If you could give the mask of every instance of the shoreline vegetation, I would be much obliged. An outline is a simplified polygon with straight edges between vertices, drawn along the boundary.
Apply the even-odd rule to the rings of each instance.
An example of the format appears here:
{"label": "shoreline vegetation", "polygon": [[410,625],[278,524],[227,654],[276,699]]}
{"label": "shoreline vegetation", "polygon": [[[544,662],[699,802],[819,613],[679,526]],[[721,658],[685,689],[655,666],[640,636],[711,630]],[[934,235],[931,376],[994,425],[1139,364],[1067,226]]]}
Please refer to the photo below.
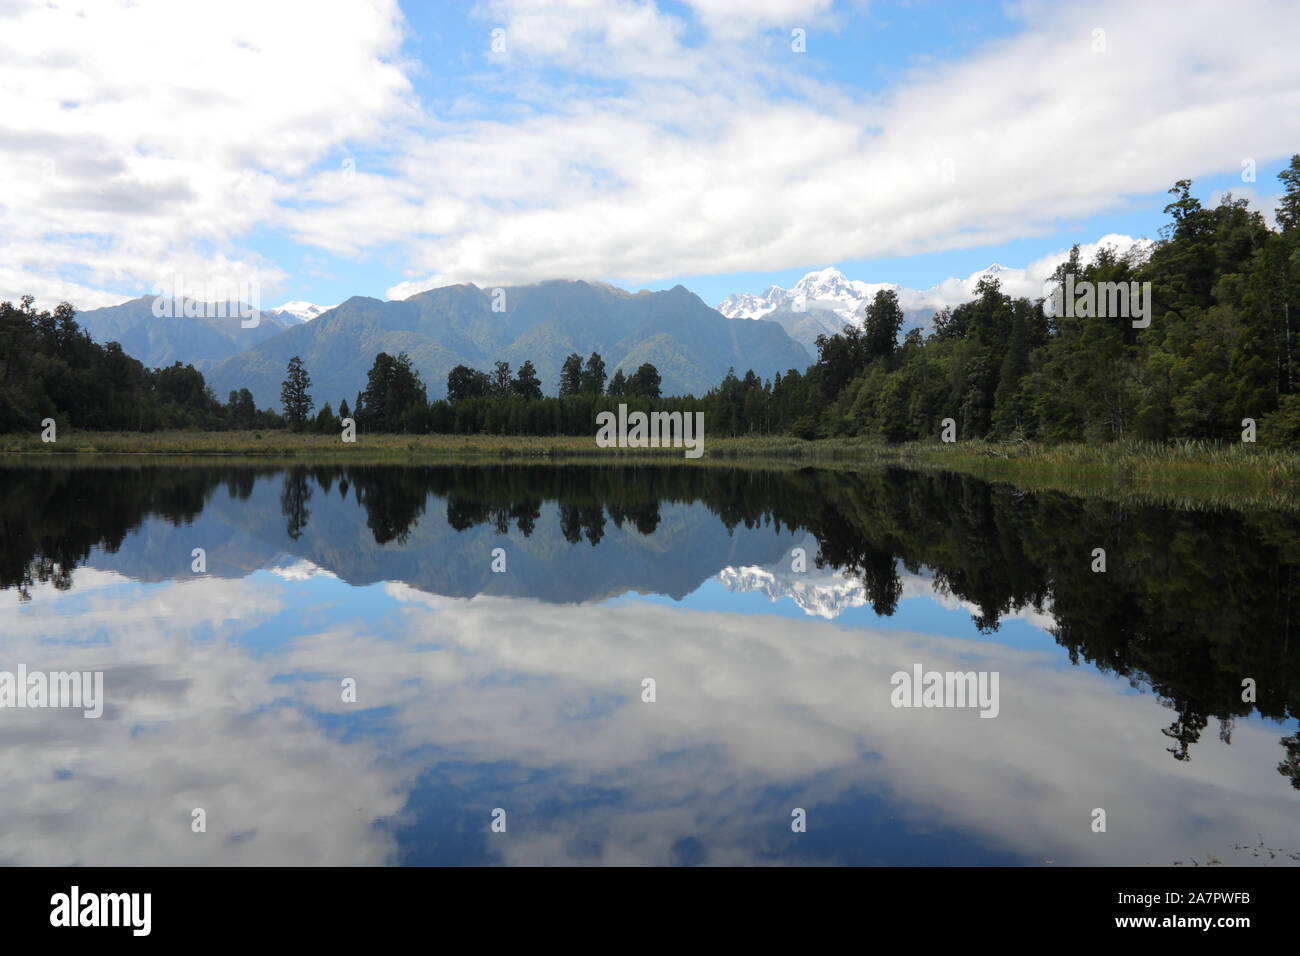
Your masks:
{"label": "shoreline vegetation", "polygon": [[1021,441],[909,442],[894,444],[860,438],[806,440],[792,437],[748,437],[707,439],[700,460],[686,460],[682,448],[600,448],[593,437],[420,434],[358,435],[355,443],[343,443],[338,435],[270,431],[177,431],[152,433],[67,431],[54,443],[43,443],[38,435],[0,435],[0,463],[11,465],[59,462],[84,465],[123,463],[180,463],[188,459],[238,459],[267,464],[638,464],[779,469],[809,467],[843,470],[896,466],[925,471],[950,471],[1014,485],[1029,491],[1057,491],[1086,497],[1129,498],[1180,505],[1260,506],[1289,509],[1300,508],[1300,452],[1254,445],[1186,441],[1167,444],[1133,443],[1045,445]]}

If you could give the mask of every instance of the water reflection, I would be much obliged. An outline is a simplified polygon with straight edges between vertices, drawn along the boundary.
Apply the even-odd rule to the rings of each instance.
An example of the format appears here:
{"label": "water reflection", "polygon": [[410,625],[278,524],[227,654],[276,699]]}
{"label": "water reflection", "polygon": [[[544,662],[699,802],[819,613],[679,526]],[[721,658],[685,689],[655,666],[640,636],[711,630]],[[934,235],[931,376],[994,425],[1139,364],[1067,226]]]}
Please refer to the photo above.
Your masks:
{"label": "water reflection", "polygon": [[[1294,863],[1300,751],[1294,716],[1297,666],[1289,641],[1300,519],[1280,512],[1192,512],[1027,494],[963,478],[892,471],[775,473],[679,467],[605,469],[501,467],[0,468],[0,615],[7,668],[104,669],[108,704],[99,722],[61,711],[0,711],[11,774],[0,793],[7,863],[847,862],[852,863]],[[921,661],[926,668],[1000,671],[1003,705],[996,721],[965,711],[895,710],[889,703],[889,675]],[[488,832],[493,807],[508,810],[507,834]],[[790,832],[791,808],[808,809],[808,833]],[[192,808],[207,810],[209,833],[190,832]],[[1108,833],[1090,831],[1092,808],[1107,808]],[[358,703],[342,702],[341,678],[357,680]],[[1093,548],[1107,549],[1107,573],[1091,571]],[[657,702],[641,702],[643,678],[656,679]],[[1242,678],[1258,681],[1257,701],[1242,701]],[[507,573],[492,572],[492,549],[505,549]],[[206,574],[192,573],[193,549],[205,549]],[[793,571],[792,549],[807,550],[807,571]]]}

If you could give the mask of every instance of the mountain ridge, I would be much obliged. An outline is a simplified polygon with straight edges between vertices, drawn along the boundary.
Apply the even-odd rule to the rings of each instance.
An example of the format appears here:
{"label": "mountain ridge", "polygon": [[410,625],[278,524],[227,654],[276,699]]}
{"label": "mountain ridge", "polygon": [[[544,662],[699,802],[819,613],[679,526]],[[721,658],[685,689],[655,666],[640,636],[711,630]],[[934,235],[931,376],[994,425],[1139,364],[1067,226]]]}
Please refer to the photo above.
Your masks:
{"label": "mountain ridge", "polygon": [[557,391],[560,368],[567,354],[600,352],[610,376],[620,367],[628,375],[645,361],[659,368],[664,394],[702,394],[722,380],[728,369],[753,370],[764,377],[809,365],[812,356],[777,324],[760,321],[738,327],[681,285],[661,292],[636,293],[585,280],[551,280],[543,283],[504,288],[504,311],[496,311],[497,293],[468,283],[423,291],[401,301],[353,296],[309,322],[284,330],[214,365],[209,380],[217,394],[247,386],[259,407],[276,404],[288,359],[298,354],[312,378],[311,392],[318,406],[345,398],[351,402],[366,383],[366,374],[377,352],[407,352],[426,385],[430,399],[444,397],[447,373],[459,363],[487,371],[499,359],[515,368],[532,360],[547,395]]}

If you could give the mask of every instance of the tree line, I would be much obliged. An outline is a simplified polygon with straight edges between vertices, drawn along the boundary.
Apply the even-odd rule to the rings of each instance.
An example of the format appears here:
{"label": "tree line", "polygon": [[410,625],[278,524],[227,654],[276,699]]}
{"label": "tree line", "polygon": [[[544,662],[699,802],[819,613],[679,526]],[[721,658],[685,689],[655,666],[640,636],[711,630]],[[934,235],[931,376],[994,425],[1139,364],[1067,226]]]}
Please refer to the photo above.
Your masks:
{"label": "tree line", "polygon": [[425,384],[405,351],[395,357],[380,352],[368,373],[366,388],[357,394],[351,409],[344,398],[336,414],[328,402],[314,415],[310,376],[299,357],[291,358],[280,390],[285,423],[290,429],[336,432],[342,419],[351,417],[359,432],[551,434],[585,434],[591,432],[596,412],[624,400],[650,411],[660,400],[661,376],[653,364],[645,362],[629,377],[619,368],[609,382],[602,357],[594,351],[585,362],[576,352],[567,358],[562,368],[557,397],[545,397],[535,366],[528,359],[514,372],[507,361],[496,361],[490,373],[457,364],[447,376],[447,398],[429,403]]}
{"label": "tree line", "polygon": [[[599,353],[594,352],[584,361],[578,353],[570,354],[563,364],[558,385],[558,394],[560,398],[582,395],[600,395],[660,398],[661,375],[652,363],[644,363],[629,377],[619,368],[608,382],[605,364]],[[464,401],[487,398],[517,398],[526,401],[534,401],[543,399],[542,383],[532,362],[527,359],[515,373],[506,361],[496,361],[490,374],[461,364],[452,369],[447,378],[447,403],[454,404]]]}

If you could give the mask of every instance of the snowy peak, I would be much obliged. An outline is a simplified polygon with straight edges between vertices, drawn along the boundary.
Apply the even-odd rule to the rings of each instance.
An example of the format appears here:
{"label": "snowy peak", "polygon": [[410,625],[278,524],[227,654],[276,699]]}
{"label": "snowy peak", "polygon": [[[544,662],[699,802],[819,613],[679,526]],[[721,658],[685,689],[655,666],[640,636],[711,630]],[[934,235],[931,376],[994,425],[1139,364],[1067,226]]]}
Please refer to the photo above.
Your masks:
{"label": "snowy peak", "polygon": [[325,312],[337,306],[321,306],[305,301],[295,300],[279,306],[275,311],[304,323],[309,322]]}
{"label": "snowy peak", "polygon": [[[816,355],[818,335],[838,333],[847,324],[861,325],[868,304],[881,289],[901,290],[899,285],[891,283],[871,283],[849,279],[832,266],[805,274],[789,291],[773,284],[760,294],[742,293],[733,294],[715,308],[729,319],[768,319],[781,325],[788,334],[808,350],[810,355]],[[914,322],[929,317],[927,312],[923,315],[908,315]],[[904,302],[904,310],[907,315],[908,304]]]}
{"label": "snowy peak", "polygon": [[811,301],[837,303],[842,307],[854,307],[874,291],[864,282],[848,279],[835,268],[827,268],[817,272],[809,273],[799,281],[791,292],[795,297],[802,296]]}
{"label": "snowy peak", "polygon": [[758,319],[771,312],[777,307],[773,302],[785,291],[773,286],[761,295],[746,293],[732,294],[715,308],[729,319]]}
{"label": "snowy peak", "polygon": [[717,580],[730,592],[762,592],[773,602],[783,598],[791,598],[807,615],[832,620],[848,609],[864,605],[867,600],[864,587],[858,582],[836,575],[810,581],[792,579],[800,577],[760,567],[727,567],[718,573]]}
{"label": "snowy peak", "polygon": [[833,328],[837,329],[845,322],[860,321],[862,310],[880,289],[900,289],[896,283],[871,283],[849,279],[832,266],[806,274],[789,290],[771,284],[762,294],[738,293],[730,296],[715,308],[726,317],[736,319],[758,319],[780,309],[797,313],[814,312],[825,313]]}

